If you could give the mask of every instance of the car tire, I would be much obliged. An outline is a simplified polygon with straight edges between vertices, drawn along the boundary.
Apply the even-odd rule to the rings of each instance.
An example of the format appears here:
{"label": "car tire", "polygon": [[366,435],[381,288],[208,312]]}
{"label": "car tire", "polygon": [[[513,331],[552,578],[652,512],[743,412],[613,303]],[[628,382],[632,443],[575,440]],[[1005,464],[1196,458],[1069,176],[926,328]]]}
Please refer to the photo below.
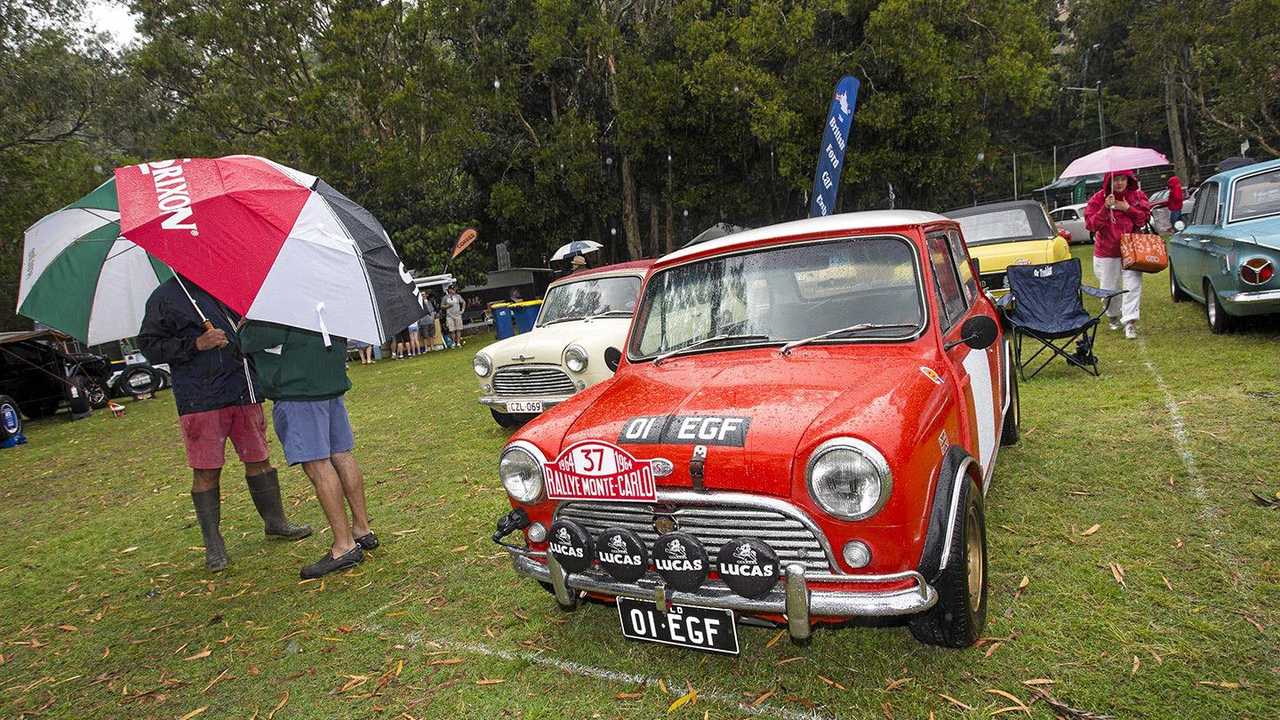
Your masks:
{"label": "car tire", "polygon": [[20,434],[22,430],[22,414],[18,405],[12,398],[6,395],[0,395],[0,442],[5,442]]}
{"label": "car tire", "polygon": [[1011,446],[1018,442],[1020,435],[1020,396],[1017,372],[1010,368],[1010,386],[1011,396],[1008,410],[1004,413],[1003,425],[1000,442],[1001,446]]}
{"label": "car tire", "polygon": [[524,423],[517,415],[500,412],[490,407],[490,411],[493,418],[501,427],[508,430],[517,428]]}
{"label": "car tire", "polygon": [[912,618],[909,622],[910,631],[915,639],[924,644],[957,649],[970,647],[978,640],[985,626],[988,594],[987,549],[983,498],[976,482],[970,477],[966,477],[959,501],[961,514],[954,526],[946,567],[938,576],[934,584],[938,597],[937,604],[928,611]]}
{"label": "car tire", "polygon": [[1182,290],[1177,281],[1173,266],[1170,262],[1169,268],[1170,290],[1170,298],[1173,303],[1179,303],[1190,299],[1190,297],[1186,292]]}
{"label": "car tire", "polygon": [[[136,398],[142,397],[159,389],[160,385],[159,373],[151,368],[143,366],[139,366],[125,370],[116,381],[116,389],[120,395],[126,395]],[[139,378],[145,378],[145,382],[135,383]]]}
{"label": "car tire", "polygon": [[1211,330],[1215,334],[1222,334],[1229,333],[1234,325],[1234,319],[1223,307],[1210,281],[1206,279],[1204,283],[1204,290],[1206,319]]}
{"label": "car tire", "polygon": [[157,378],[158,378],[156,390],[162,390],[171,387],[172,383],[171,376],[169,373],[162,370],[156,370]]}

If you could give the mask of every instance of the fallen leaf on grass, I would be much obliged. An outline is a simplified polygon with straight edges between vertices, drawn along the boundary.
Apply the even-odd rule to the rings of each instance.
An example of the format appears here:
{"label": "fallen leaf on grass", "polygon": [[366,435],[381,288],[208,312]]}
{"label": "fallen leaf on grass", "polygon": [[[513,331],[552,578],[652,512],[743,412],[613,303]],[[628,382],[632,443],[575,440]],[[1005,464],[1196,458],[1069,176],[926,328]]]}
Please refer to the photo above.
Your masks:
{"label": "fallen leaf on grass", "polygon": [[1127,585],[1125,581],[1125,572],[1122,566],[1117,563],[1113,562],[1108,565],[1116,582],[1127,589]]}
{"label": "fallen leaf on grass", "polygon": [[841,690],[847,690],[847,688],[837,682],[822,675],[817,675],[816,677],[825,683],[829,685],[837,688]]}
{"label": "fallen leaf on grass", "polygon": [[189,661],[201,659],[210,656],[212,653],[211,649],[206,648],[192,655],[184,658],[184,660]]}
{"label": "fallen leaf on grass", "polygon": [[1029,576],[1024,575],[1021,580],[1015,593],[1015,598],[1020,597],[1029,585],[1030,581]]}
{"label": "fallen leaf on grass", "polygon": [[224,678],[229,673],[230,667],[224,669],[211,681],[206,685],[202,691],[202,693],[207,693],[210,689]]}
{"label": "fallen leaf on grass", "polygon": [[[1018,697],[1008,692],[995,688],[986,688],[985,692],[1002,697],[1013,702],[1017,707],[1013,709],[1024,711],[1028,715],[1032,714],[1029,707]],[[1009,711],[1006,709],[991,713],[994,715]]]}
{"label": "fallen leaf on grass", "polygon": [[132,546],[119,551],[122,554],[128,554],[134,552],[139,549],[139,546]]}
{"label": "fallen leaf on grass", "polygon": [[771,648],[782,639],[785,635],[787,631],[780,630],[766,643],[766,648]]}
{"label": "fallen leaf on grass", "polygon": [[1029,709],[1024,706],[1019,706],[1015,705],[997,709],[990,712],[988,717],[993,717],[1012,712],[1025,712],[1030,715]]}
{"label": "fallen leaf on grass", "polygon": [[754,699],[751,703],[751,707],[757,707],[762,704],[776,693],[776,688],[763,693],[756,697]]}
{"label": "fallen leaf on grass", "polygon": [[965,710],[972,711],[972,707],[946,694],[938,693],[939,696],[953,705],[954,705]]}
{"label": "fallen leaf on grass", "polygon": [[1162,575],[1162,579],[1167,588],[1171,591],[1175,591],[1171,584],[1169,580],[1166,576]]}
{"label": "fallen leaf on grass", "polygon": [[280,701],[266,717],[266,720],[272,720],[278,711],[279,711],[288,703],[289,697],[289,692],[287,689],[283,694]]}
{"label": "fallen leaf on grass", "polygon": [[78,632],[78,628],[76,626],[68,624],[63,624],[58,626],[58,630],[59,629],[65,632],[71,633]]}
{"label": "fallen leaf on grass", "polygon": [[371,678],[368,676],[343,676],[349,678],[347,682],[342,685],[336,693],[341,694],[349,691],[366,683]]}
{"label": "fallen leaf on grass", "polygon": [[1092,535],[1096,533],[1101,528],[1101,524],[1095,524],[1086,529],[1082,534],[1081,532],[1081,537],[1087,537]]}
{"label": "fallen leaf on grass", "polygon": [[483,679],[476,681],[476,685],[482,686],[486,686],[500,684],[505,682],[505,679]]}
{"label": "fallen leaf on grass", "polygon": [[697,698],[697,692],[690,687],[687,692],[676,699],[668,706],[668,714],[672,713],[686,704],[695,703]]}
{"label": "fallen leaf on grass", "polygon": [[615,695],[615,699],[625,701],[638,699],[644,696],[644,692],[639,692],[630,693],[626,692],[620,692]]}
{"label": "fallen leaf on grass", "polygon": [[1131,672],[1131,676],[1135,676],[1141,666],[1141,662],[1138,657],[1134,654],[1132,661]]}
{"label": "fallen leaf on grass", "polygon": [[457,665],[466,661],[462,658],[450,658],[446,659],[441,659],[428,662],[428,666]]}
{"label": "fallen leaf on grass", "polygon": [[909,683],[913,679],[910,677],[902,677],[904,678],[895,679],[888,682],[884,690],[888,692],[891,692]]}
{"label": "fallen leaf on grass", "polygon": [[207,710],[209,706],[204,706],[189,712],[181,717],[180,720],[190,720],[195,717],[202,714]]}
{"label": "fallen leaf on grass", "polygon": [[1022,681],[1022,684],[1031,687],[1050,685],[1055,684],[1054,680],[1046,678],[1035,678]]}
{"label": "fallen leaf on grass", "polygon": [[803,660],[805,658],[802,656],[793,656],[793,657],[782,659],[775,664],[779,666],[791,663],[797,661]]}
{"label": "fallen leaf on grass", "polygon": [[420,528],[412,528],[414,529],[409,529],[397,531],[391,533],[392,535],[397,537],[411,534],[419,532]]}
{"label": "fallen leaf on grass", "polygon": [[1240,683],[1236,682],[1220,681],[1200,681],[1196,684],[1203,686],[1217,687],[1218,688],[1232,690],[1240,689],[1242,687]]}
{"label": "fallen leaf on grass", "polygon": [[991,644],[991,645],[984,654],[984,658],[990,658],[991,656],[1002,644],[1001,642],[996,642]]}

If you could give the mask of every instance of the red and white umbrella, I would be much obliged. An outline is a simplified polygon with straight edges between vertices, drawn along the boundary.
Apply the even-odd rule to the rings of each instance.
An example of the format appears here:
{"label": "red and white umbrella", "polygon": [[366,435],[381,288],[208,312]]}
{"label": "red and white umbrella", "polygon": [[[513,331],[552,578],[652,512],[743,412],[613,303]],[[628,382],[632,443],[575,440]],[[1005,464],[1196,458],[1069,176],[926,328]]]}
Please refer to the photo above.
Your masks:
{"label": "red and white umbrella", "polygon": [[169,160],[117,168],[115,174],[120,213],[120,234],[245,317],[376,343],[384,342],[424,314],[418,291],[391,244],[386,231],[370,213],[316,177],[257,156],[230,156],[216,159],[196,158]]}

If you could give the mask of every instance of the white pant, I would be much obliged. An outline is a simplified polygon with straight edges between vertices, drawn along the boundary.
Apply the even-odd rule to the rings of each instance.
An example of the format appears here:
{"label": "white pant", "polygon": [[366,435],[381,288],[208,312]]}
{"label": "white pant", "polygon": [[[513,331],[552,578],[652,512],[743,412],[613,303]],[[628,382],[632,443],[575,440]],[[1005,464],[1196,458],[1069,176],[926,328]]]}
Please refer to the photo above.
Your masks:
{"label": "white pant", "polygon": [[1124,294],[1110,300],[1107,307],[1107,314],[1111,320],[1126,323],[1136,322],[1139,318],[1140,312],[1142,281],[1142,273],[1131,270],[1122,270],[1122,258],[1093,257],[1093,270],[1101,289],[1113,291],[1121,289],[1121,282],[1123,281]]}

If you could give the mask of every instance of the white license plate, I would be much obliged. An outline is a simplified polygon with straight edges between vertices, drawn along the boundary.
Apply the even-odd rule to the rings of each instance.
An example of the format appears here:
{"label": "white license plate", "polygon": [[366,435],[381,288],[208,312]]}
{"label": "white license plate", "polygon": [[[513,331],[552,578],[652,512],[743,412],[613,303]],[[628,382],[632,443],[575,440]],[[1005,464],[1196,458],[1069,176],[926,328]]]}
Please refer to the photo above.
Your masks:
{"label": "white license plate", "polygon": [[543,403],[540,401],[510,401],[506,403],[506,413],[539,413],[543,412]]}

